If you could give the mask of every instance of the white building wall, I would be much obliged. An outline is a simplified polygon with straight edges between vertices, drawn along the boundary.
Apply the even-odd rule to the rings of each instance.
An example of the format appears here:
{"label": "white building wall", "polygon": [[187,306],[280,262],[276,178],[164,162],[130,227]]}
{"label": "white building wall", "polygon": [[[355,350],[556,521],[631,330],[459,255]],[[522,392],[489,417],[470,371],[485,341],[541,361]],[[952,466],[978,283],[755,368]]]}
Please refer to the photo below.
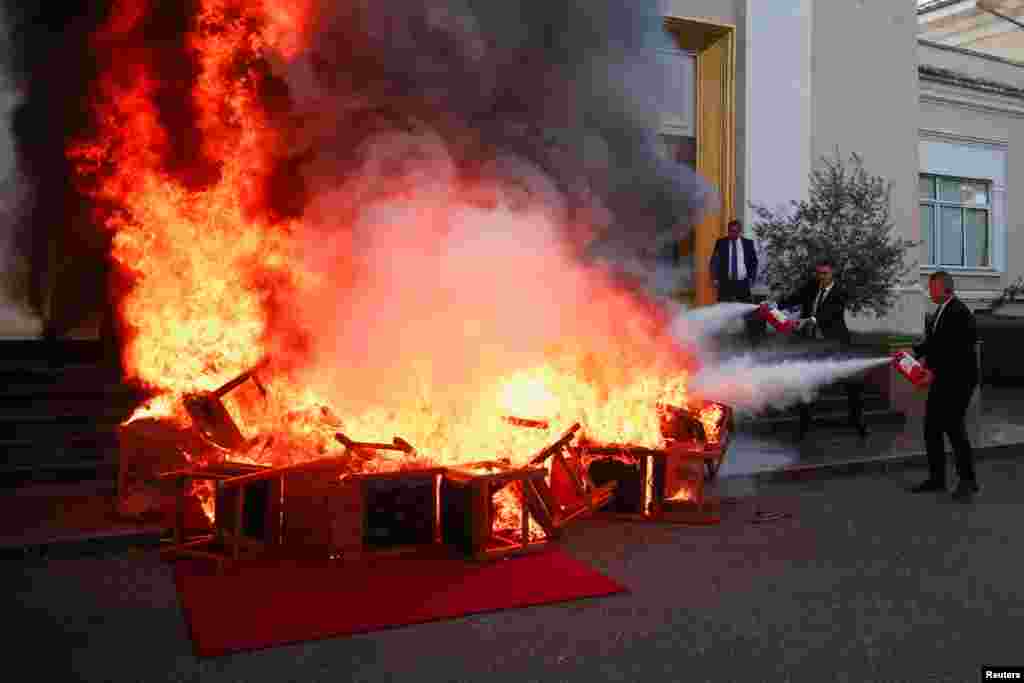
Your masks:
{"label": "white building wall", "polygon": [[[952,83],[922,77],[919,86],[919,125],[920,171],[991,180],[993,193],[993,269],[953,269],[960,297],[973,306],[985,306],[1024,271],[1024,200],[1012,190],[1013,179],[1024,176],[1024,156],[1019,145],[1024,138],[1024,98],[987,89],[979,90],[968,82]],[[985,56],[923,44],[918,44],[919,63],[974,79],[1024,90],[1024,66]],[[922,283],[931,269],[923,268],[921,273]]]}
{"label": "white building wall", "polygon": [[743,214],[748,225],[754,217],[749,203],[764,205],[774,210],[788,205],[791,200],[805,200],[811,166],[811,50],[812,0],[774,0],[770,3],[754,1],[750,3],[747,49],[748,76],[746,84],[749,104],[746,114],[749,137],[745,162],[749,202]]}
{"label": "white building wall", "polygon": [[[812,159],[835,156],[836,148],[845,157],[854,152],[863,158],[867,172],[892,181],[891,214],[895,235],[914,241],[920,240],[918,201],[918,102],[917,21],[915,4],[906,0],[879,2],[868,0],[814,0],[812,17],[811,102]],[[850,326],[856,330],[882,330],[915,333],[923,331],[924,292],[916,282],[901,289],[895,308],[881,320],[869,315],[850,318]],[[913,263],[917,254],[908,254],[908,263]]]}

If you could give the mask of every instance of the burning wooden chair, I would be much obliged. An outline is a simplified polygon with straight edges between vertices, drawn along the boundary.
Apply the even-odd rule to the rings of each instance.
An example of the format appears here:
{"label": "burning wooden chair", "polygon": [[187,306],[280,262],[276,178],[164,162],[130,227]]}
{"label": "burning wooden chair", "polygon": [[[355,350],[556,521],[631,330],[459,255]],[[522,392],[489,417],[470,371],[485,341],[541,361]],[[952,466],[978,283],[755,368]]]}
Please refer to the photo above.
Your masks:
{"label": "burning wooden chair", "polygon": [[[214,560],[221,571],[227,562],[239,559],[243,553],[268,551],[280,543],[281,481],[269,475],[270,467],[227,461],[164,473],[162,479],[174,481],[177,489],[177,502],[172,544],[161,551],[165,557],[190,557]],[[187,499],[191,496],[190,485],[196,481],[212,482],[214,489],[214,533],[187,537],[185,514]]]}
{"label": "burning wooden chair", "polygon": [[614,445],[597,445],[584,442],[576,449],[576,457],[581,469],[598,485],[617,484],[616,494],[602,510],[614,516],[630,519],[657,520],[666,518],[666,512],[680,511],[684,517],[691,510],[693,521],[716,522],[717,500],[705,494],[707,455],[700,451],[694,451],[681,444],[670,444],[664,449]]}
{"label": "burning wooden chair", "polygon": [[[265,366],[265,362],[245,372],[213,391],[190,394],[183,397],[183,405],[192,422],[191,427],[181,427],[171,422],[156,418],[145,418],[120,425],[118,432],[119,449],[118,506],[122,515],[132,517],[158,513],[164,499],[175,500],[177,495],[173,480],[161,476],[162,472],[187,470],[190,461],[221,461],[230,453],[252,445],[242,434],[222,402],[224,396],[250,379],[262,393],[266,393],[256,374]],[[223,473],[211,473],[210,481],[218,481]]]}
{"label": "burning wooden chair", "polygon": [[734,430],[734,413],[731,407],[713,401],[704,401],[690,408],[667,405],[659,406],[661,418],[661,433],[669,444],[683,444],[691,451],[701,453],[706,469],[707,480],[712,480],[716,477],[727,452]]}
{"label": "burning wooden chair", "polygon": [[216,560],[219,569],[247,554],[277,552],[322,559],[336,559],[369,553],[406,551],[440,542],[438,491],[444,468],[422,468],[386,473],[354,473],[361,461],[374,458],[370,451],[385,450],[414,454],[416,449],[397,436],[391,444],[356,442],[339,433],[335,438],[347,448],[343,455],[278,467],[224,463],[166,473],[165,477],[177,479],[180,499],[184,500],[191,480],[214,481],[215,534],[186,539],[181,524],[176,525],[174,545],[163,551],[170,557],[190,556]]}
{"label": "burning wooden chair", "polygon": [[[546,473],[542,468],[528,467],[519,469],[498,461],[487,461],[446,468],[441,482],[440,501],[442,540],[473,558],[480,560],[516,555],[543,549],[555,531],[550,520],[540,515],[538,509],[527,504],[525,492],[543,484]],[[518,529],[501,529],[497,523],[495,495],[506,488],[519,504]],[[543,534],[535,533],[530,524],[532,518],[543,530]]]}
{"label": "burning wooden chair", "polygon": [[[614,493],[615,483],[596,488],[576,471],[564,455],[580,426],[575,423],[555,441],[536,454],[525,467],[514,467],[506,461],[489,461],[447,468],[442,481],[441,498],[442,539],[476,559],[486,559],[540,550],[550,541],[560,536],[565,525],[570,521],[600,508]],[[510,492],[518,506],[518,529],[497,529],[495,496],[503,489]],[[510,423],[531,428],[547,428],[547,423],[507,418]],[[550,472],[543,466],[550,459]]]}
{"label": "burning wooden chair", "polygon": [[690,523],[716,523],[719,519],[719,507],[717,498],[706,493],[706,483],[716,476],[727,451],[732,432],[732,410],[720,404],[707,402],[692,408],[664,407],[662,414],[662,432],[666,442],[664,448],[656,449],[624,445],[594,444],[582,439],[573,451],[573,457],[579,469],[584,472],[598,485],[617,484],[615,496],[602,510],[613,515],[644,520],[665,520]]}
{"label": "burning wooden chair", "polygon": [[262,395],[266,396],[266,389],[260,381],[257,373],[270,361],[266,360],[231,380],[215,390],[208,392],[198,392],[186,395],[182,401],[197,431],[210,441],[228,450],[237,450],[245,447],[251,443],[242,433],[231,417],[223,403],[222,398],[247,381],[252,381]]}
{"label": "burning wooden chair", "polygon": [[391,472],[369,473],[352,472],[354,460],[374,460],[375,452],[386,451],[399,452],[410,458],[416,455],[416,448],[398,436],[391,443],[358,442],[339,432],[334,438],[345,447],[346,455],[329,462],[325,459],[290,469],[285,474],[284,545],[293,550],[333,559],[383,553],[391,554],[417,550],[440,542],[440,488],[444,467],[417,467]]}
{"label": "burning wooden chair", "polygon": [[597,487],[584,470],[580,468],[571,454],[571,441],[581,427],[578,422],[563,433],[561,437],[534,456],[530,462],[531,467],[541,465],[550,458],[550,483],[532,486],[527,491],[527,503],[536,508],[540,519],[548,520],[552,536],[557,536],[562,527],[570,521],[585,514],[591,514],[606,504],[615,493],[617,482],[610,482]]}

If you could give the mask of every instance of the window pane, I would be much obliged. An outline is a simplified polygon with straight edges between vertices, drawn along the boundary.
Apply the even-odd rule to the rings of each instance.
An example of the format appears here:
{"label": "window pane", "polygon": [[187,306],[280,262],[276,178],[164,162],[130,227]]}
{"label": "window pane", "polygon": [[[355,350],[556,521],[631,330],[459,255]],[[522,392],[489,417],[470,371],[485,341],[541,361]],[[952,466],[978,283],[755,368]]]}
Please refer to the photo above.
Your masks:
{"label": "window pane", "polygon": [[922,199],[935,199],[935,180],[934,176],[921,175],[919,179],[920,197]]}
{"label": "window pane", "polygon": [[934,214],[934,206],[927,204],[922,204],[920,207],[922,261],[926,264],[934,264],[935,245],[934,224],[933,218]]}
{"label": "window pane", "polygon": [[963,266],[963,253],[962,209],[954,207],[940,207],[939,245],[940,249],[940,264]]}
{"label": "window pane", "polygon": [[653,59],[659,74],[661,87],[648,90],[656,99],[657,111],[662,114],[663,122],[674,127],[680,126],[690,131],[694,131],[694,113],[696,109],[697,80],[696,75],[696,56],[684,51],[672,49],[659,49],[650,55]]}
{"label": "window pane", "polygon": [[961,182],[957,179],[941,177],[937,179],[938,183],[938,197],[940,201],[954,203],[960,203],[961,199]]}
{"label": "window pane", "polygon": [[965,209],[966,251],[966,266],[986,267],[990,265],[988,230],[988,212],[984,210]]}
{"label": "window pane", "polygon": [[671,161],[689,166],[692,170],[696,168],[696,138],[670,134],[659,134],[660,150],[665,159]]}
{"label": "window pane", "polygon": [[976,181],[961,181],[961,203],[968,206],[987,206],[989,201],[988,198],[988,183]]}

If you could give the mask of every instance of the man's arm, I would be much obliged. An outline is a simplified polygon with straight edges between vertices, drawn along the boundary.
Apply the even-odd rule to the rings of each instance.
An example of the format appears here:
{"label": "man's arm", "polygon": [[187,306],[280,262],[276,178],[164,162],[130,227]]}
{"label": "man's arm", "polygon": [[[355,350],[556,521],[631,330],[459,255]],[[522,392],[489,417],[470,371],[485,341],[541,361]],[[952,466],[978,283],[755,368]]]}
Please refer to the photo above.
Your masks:
{"label": "man's arm", "polygon": [[926,336],[925,340],[918,344],[912,346],[913,355],[919,360],[923,360],[928,357],[930,348],[930,339]]}
{"label": "man's arm", "polygon": [[825,328],[830,327],[841,322],[845,314],[845,310],[847,302],[847,296],[844,290],[838,286],[834,286],[825,299],[820,305],[816,315],[811,318],[820,328]]}
{"label": "man's arm", "polygon": [[748,277],[751,283],[756,281],[759,266],[756,247],[753,240],[747,239],[746,241],[750,246],[749,251],[750,255],[748,271]]}
{"label": "man's arm", "polygon": [[926,314],[925,319],[925,332],[923,340],[917,344],[912,345],[913,355],[919,360],[924,360],[928,358],[933,347],[932,339],[933,335],[929,330],[928,317]]}
{"label": "man's arm", "polygon": [[806,293],[811,283],[810,283],[803,286],[794,292],[777,300],[777,305],[781,308],[789,308],[798,305],[803,306],[806,299]]}

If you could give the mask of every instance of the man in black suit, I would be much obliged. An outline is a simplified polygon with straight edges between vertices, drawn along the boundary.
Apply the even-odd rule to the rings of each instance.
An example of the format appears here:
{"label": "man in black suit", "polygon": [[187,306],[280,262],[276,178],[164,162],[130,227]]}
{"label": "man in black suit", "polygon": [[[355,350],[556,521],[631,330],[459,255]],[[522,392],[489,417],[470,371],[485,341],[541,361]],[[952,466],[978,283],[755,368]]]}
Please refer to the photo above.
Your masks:
{"label": "man in black suit", "polygon": [[[718,302],[752,302],[751,288],[757,277],[758,261],[753,240],[741,236],[742,225],[738,220],[734,219],[729,222],[727,236],[717,240],[710,261],[710,270],[713,285],[718,293]],[[746,333],[751,343],[756,345],[764,329],[764,325],[754,314],[747,316],[745,321]]]}
{"label": "man in black suit", "polygon": [[[851,335],[845,320],[847,294],[834,278],[834,263],[828,259],[822,259],[815,266],[815,277],[795,293],[778,301],[778,306],[785,308],[800,304],[801,310],[798,333],[802,337],[818,341],[822,347],[835,344],[842,350],[848,350],[852,344]],[[855,378],[844,382],[848,401],[849,421],[863,439],[868,434],[863,414],[863,382]],[[803,439],[810,427],[811,421],[810,407],[808,403],[800,402],[800,417],[799,438]]]}
{"label": "man in black suit", "polygon": [[948,435],[953,449],[959,482],[953,496],[959,501],[970,502],[979,489],[975,476],[973,454],[965,423],[966,412],[978,382],[978,370],[976,356],[976,321],[970,309],[955,296],[955,283],[952,276],[944,271],[937,271],[929,277],[929,296],[939,307],[926,326],[924,342],[914,347],[914,355],[923,361],[932,374],[926,405],[924,434],[929,465],[929,478],[914,488],[914,492],[944,491],[946,487],[944,442],[943,435]]}

